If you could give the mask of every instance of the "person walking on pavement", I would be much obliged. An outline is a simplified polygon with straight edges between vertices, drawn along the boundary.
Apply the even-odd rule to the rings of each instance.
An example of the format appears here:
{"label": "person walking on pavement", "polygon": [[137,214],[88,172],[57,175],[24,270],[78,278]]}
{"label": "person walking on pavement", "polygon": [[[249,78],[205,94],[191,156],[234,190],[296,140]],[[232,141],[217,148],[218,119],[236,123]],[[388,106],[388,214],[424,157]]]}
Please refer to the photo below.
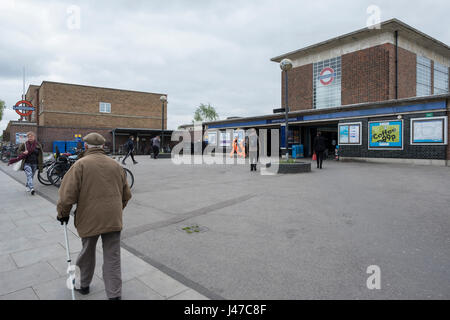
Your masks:
{"label": "person walking on pavement", "polygon": [[255,129],[251,129],[249,134],[248,137],[248,152],[250,161],[251,171],[257,171],[257,167],[256,169],[258,158],[258,137]]}
{"label": "person walking on pavement", "polygon": [[322,136],[320,130],[319,132],[318,130],[317,135],[314,140],[313,147],[316,154],[317,162],[317,168],[323,169],[322,168],[322,163],[324,155],[324,152],[326,148],[325,138]]}
{"label": "person walking on pavement", "polygon": [[161,137],[157,136],[156,137],[152,139],[153,159],[157,159],[159,153],[160,147],[160,138]]}
{"label": "person walking on pavement", "polygon": [[122,217],[124,209],[131,198],[131,194],[124,169],[114,160],[108,157],[103,149],[105,141],[104,137],[97,133],[90,133],[83,138],[86,150],[82,159],[76,161],[65,175],[59,190],[59,199],[57,205],[57,220],[62,223],[68,223],[72,206],[76,204],[74,224],[82,241],[82,249],[77,259],[76,264],[80,271],[79,278],[76,277],[75,290],[84,295],[89,293],[89,287],[94,275],[96,252],[96,245],[98,238],[102,237],[103,255],[103,277],[105,285],[106,294],[109,300],[120,300],[122,292],[120,249],[120,237],[123,226]]}
{"label": "person walking on pavement", "polygon": [[27,132],[27,141],[19,146],[18,151],[19,157],[12,159],[7,163],[10,165],[19,161],[23,161],[22,162],[20,169],[21,170],[25,171],[26,176],[27,180],[26,185],[26,191],[31,193],[33,196],[35,193],[33,181],[34,175],[36,171],[42,172],[43,168],[43,153],[41,144],[38,143],[34,132]]}
{"label": "person walking on pavement", "polygon": [[134,151],[134,136],[130,135],[128,140],[127,141],[125,145],[126,145],[127,149],[127,154],[123,160],[122,159],[122,164],[126,165],[125,161],[129,155],[130,156],[131,156],[133,163],[133,164],[137,164],[139,162],[135,161],[133,153]]}

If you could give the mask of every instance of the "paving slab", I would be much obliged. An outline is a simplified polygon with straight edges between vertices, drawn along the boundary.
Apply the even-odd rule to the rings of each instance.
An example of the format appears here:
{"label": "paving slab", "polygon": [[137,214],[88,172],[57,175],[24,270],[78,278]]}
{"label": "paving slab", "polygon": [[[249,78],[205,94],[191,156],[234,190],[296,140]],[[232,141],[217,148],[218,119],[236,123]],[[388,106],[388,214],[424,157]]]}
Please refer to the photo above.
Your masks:
{"label": "paving slab", "polygon": [[0,300],[39,300],[38,296],[37,296],[32,288],[26,288],[21,290],[6,295],[0,296]]}
{"label": "paving slab", "polygon": [[6,272],[0,273],[0,296],[7,294],[39,284],[48,282],[55,279],[59,277],[59,275],[47,262],[41,262],[36,264],[22,268]]}
{"label": "paving slab", "polygon": [[185,285],[169,277],[164,273],[156,269],[150,272],[140,276],[137,278],[141,281],[146,285],[165,298],[169,298],[184,291],[188,289]]}
{"label": "paving slab", "polygon": [[[67,282],[68,276],[66,277],[61,277],[48,282],[33,286],[34,291],[40,300],[72,300],[71,290],[67,286]],[[90,287],[90,295],[104,291],[103,281],[94,276],[93,280]],[[86,299],[87,295],[85,296],[75,291],[75,299],[78,300]]]}
{"label": "paving slab", "polygon": [[[164,297],[163,297],[157,293],[140,281],[135,278],[128,281],[122,283],[122,300],[164,300]],[[103,290],[103,292],[99,292],[88,297],[85,299],[92,300],[106,300],[107,298],[106,294]]]}
{"label": "paving slab", "polygon": [[18,268],[11,256],[8,254],[6,255],[4,255],[0,256],[0,273],[3,272],[10,271]]}
{"label": "paving slab", "polygon": [[191,289],[188,289],[176,295],[168,299],[170,300],[209,300],[208,298]]}
{"label": "paving slab", "polygon": [[37,263],[38,262],[43,262],[58,257],[62,258],[66,256],[66,251],[59,243],[50,245],[39,247],[11,254],[11,256],[19,268]]}

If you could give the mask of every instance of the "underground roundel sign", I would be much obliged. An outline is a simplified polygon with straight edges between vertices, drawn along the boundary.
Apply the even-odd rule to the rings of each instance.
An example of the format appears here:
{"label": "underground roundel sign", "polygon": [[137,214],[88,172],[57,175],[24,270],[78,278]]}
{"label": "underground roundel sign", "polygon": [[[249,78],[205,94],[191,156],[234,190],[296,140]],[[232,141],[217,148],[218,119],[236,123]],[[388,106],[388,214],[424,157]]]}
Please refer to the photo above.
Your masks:
{"label": "underground roundel sign", "polygon": [[35,109],[31,103],[32,102],[30,102],[26,100],[19,100],[13,107],[13,108],[16,112],[18,114],[25,117],[31,115],[32,113]]}
{"label": "underground roundel sign", "polygon": [[328,85],[332,83],[336,76],[336,72],[330,67],[323,68],[319,75],[318,78],[323,85]]}

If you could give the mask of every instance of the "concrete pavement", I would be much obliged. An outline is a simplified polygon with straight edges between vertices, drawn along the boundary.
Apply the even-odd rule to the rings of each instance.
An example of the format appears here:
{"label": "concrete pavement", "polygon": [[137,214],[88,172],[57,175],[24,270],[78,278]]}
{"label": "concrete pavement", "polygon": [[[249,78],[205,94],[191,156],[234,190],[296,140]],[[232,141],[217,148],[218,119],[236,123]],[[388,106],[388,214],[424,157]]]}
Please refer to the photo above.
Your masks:
{"label": "concrete pavement", "polygon": [[[38,195],[33,196],[25,192],[25,187],[1,170],[13,170],[2,165],[0,172],[0,300],[52,300],[71,299],[71,291],[66,287],[67,269],[65,242],[63,228],[55,218],[56,214],[55,204]],[[203,299],[207,298],[152,266],[122,247],[121,252],[123,289],[122,296],[124,300],[131,299],[150,300]],[[102,260],[101,239],[97,247],[97,259],[95,275],[91,287],[91,293],[85,297],[76,293],[76,299],[106,299],[102,277]],[[77,256],[81,249],[81,242],[71,219],[68,226],[69,236],[69,246],[73,262]]]}

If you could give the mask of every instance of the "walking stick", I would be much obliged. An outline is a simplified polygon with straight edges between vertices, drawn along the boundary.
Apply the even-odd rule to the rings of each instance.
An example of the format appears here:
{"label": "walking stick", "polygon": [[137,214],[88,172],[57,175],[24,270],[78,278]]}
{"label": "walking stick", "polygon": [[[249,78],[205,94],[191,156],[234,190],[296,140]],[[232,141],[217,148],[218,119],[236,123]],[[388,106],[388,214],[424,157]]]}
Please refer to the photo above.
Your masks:
{"label": "walking stick", "polygon": [[68,238],[67,229],[67,222],[65,222],[64,225],[65,241],[66,245],[66,249],[68,266],[67,272],[69,275],[70,285],[72,296],[72,300],[75,300],[74,288],[75,282],[74,269],[71,265],[71,261],[70,254]]}

